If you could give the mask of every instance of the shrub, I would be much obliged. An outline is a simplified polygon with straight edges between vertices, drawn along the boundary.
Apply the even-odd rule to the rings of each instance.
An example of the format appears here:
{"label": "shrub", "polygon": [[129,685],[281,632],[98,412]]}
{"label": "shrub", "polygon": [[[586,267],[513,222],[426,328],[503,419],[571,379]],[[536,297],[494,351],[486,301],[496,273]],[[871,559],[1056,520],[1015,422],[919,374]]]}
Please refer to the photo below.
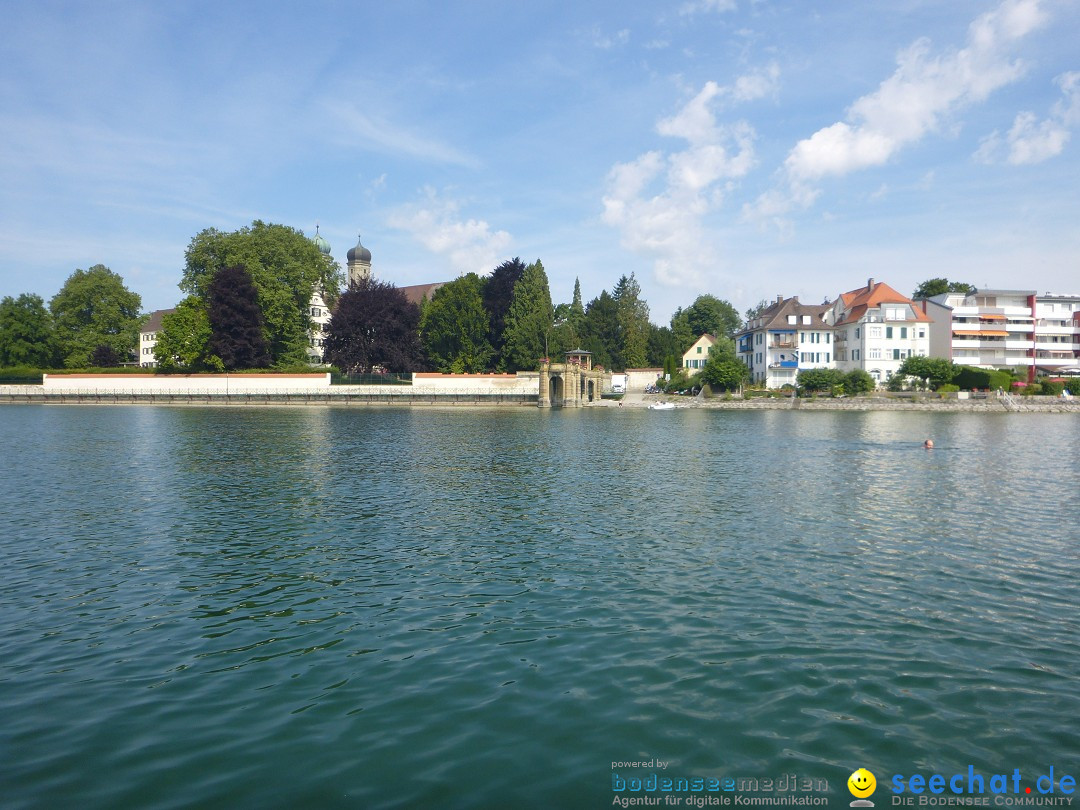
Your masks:
{"label": "shrub", "polygon": [[1042,395],[1059,396],[1063,391],[1065,387],[1065,383],[1060,381],[1042,380],[1040,382],[1042,390]]}
{"label": "shrub", "polygon": [[960,386],[953,384],[949,383],[947,384],[943,384],[937,388],[938,393],[954,393],[960,391]]}

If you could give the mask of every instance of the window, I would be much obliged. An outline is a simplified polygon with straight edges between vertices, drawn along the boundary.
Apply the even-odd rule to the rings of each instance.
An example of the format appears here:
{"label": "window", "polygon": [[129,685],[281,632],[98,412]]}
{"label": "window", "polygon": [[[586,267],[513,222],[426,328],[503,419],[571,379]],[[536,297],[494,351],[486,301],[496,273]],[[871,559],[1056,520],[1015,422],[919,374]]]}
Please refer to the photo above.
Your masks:
{"label": "window", "polygon": [[702,348],[703,347],[699,346],[697,348],[697,353],[700,354],[702,353]]}
{"label": "window", "polygon": [[926,330],[923,328],[919,328],[918,331],[918,338],[925,338],[926,334]]}
{"label": "window", "polygon": [[857,361],[859,360],[860,350],[856,349],[852,351],[852,359],[853,361]]}
{"label": "window", "polygon": [[759,332],[756,335],[756,342],[759,346],[763,341],[763,333]]}
{"label": "window", "polygon": [[825,361],[823,361],[827,364],[831,362],[830,357],[830,353],[826,351],[825,356]]}
{"label": "window", "polygon": [[882,334],[882,330],[880,326],[873,326],[869,328],[868,337],[873,338],[881,338]]}
{"label": "window", "polygon": [[321,307],[311,307],[311,317],[320,317],[322,313]]}
{"label": "window", "polygon": [[825,334],[826,340],[826,344],[830,344],[831,342],[831,333],[827,333]]}
{"label": "window", "polygon": [[802,324],[805,325],[809,325],[811,322],[811,316],[807,315],[803,315],[802,318]]}
{"label": "window", "polygon": [[901,355],[902,353],[900,349],[892,349],[892,360],[898,360],[902,359]]}
{"label": "window", "polygon": [[856,340],[860,339],[860,328],[856,328],[854,334],[854,336]]}
{"label": "window", "polygon": [[900,335],[901,339],[907,339],[908,335],[908,328],[906,327],[901,327],[900,330]]}
{"label": "window", "polygon": [[804,332],[800,332],[800,342],[806,342],[806,333]]}
{"label": "window", "polygon": [[788,315],[787,318],[787,322],[789,325],[793,325],[797,323],[797,319],[795,315]]}
{"label": "window", "polygon": [[868,351],[868,359],[875,360],[882,359],[882,350],[879,348],[870,348]]}

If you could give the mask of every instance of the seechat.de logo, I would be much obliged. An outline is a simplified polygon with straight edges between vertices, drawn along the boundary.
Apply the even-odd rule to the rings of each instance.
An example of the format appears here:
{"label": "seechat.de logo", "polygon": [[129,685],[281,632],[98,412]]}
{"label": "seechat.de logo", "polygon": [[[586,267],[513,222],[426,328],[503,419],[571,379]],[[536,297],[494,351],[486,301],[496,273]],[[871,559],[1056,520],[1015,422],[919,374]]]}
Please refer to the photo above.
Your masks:
{"label": "seechat.de logo", "polygon": [[875,790],[877,785],[875,775],[865,768],[859,768],[850,775],[847,783],[849,791],[857,800],[850,802],[850,807],[874,807],[874,803],[868,800]]}

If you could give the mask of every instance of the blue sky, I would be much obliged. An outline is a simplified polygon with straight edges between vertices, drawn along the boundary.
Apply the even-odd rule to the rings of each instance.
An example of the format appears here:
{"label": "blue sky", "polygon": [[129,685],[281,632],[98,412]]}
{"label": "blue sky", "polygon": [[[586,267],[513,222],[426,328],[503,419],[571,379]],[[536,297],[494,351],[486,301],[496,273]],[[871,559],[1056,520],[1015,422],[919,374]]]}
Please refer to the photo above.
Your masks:
{"label": "blue sky", "polygon": [[403,285],[449,279],[469,270],[485,272],[511,256],[544,260],[556,303],[569,299],[577,276],[587,301],[633,270],[658,324],[706,291],[744,308],[782,293],[817,302],[876,277],[908,293],[924,278],[944,276],[985,286],[1080,292],[1080,48],[1080,5],[1074,0],[902,0],[810,4],[801,0],[674,0],[670,2],[217,2],[7,2],[2,3],[0,106],[0,296],[32,291],[50,299],[73,270],[101,263],[121,274],[149,310],[175,305],[186,244],[206,226],[233,231],[257,218],[324,234],[340,262],[361,233],[378,277]]}

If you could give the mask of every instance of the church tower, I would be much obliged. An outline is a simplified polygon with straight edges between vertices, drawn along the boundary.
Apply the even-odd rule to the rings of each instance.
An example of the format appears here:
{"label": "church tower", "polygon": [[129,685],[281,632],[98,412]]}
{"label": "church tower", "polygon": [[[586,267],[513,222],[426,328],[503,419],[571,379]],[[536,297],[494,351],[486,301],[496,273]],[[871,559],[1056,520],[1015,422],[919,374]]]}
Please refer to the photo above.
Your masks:
{"label": "church tower", "polygon": [[362,245],[359,236],[357,245],[349,250],[347,254],[348,280],[350,285],[361,280],[371,277],[371,254],[369,250]]}

